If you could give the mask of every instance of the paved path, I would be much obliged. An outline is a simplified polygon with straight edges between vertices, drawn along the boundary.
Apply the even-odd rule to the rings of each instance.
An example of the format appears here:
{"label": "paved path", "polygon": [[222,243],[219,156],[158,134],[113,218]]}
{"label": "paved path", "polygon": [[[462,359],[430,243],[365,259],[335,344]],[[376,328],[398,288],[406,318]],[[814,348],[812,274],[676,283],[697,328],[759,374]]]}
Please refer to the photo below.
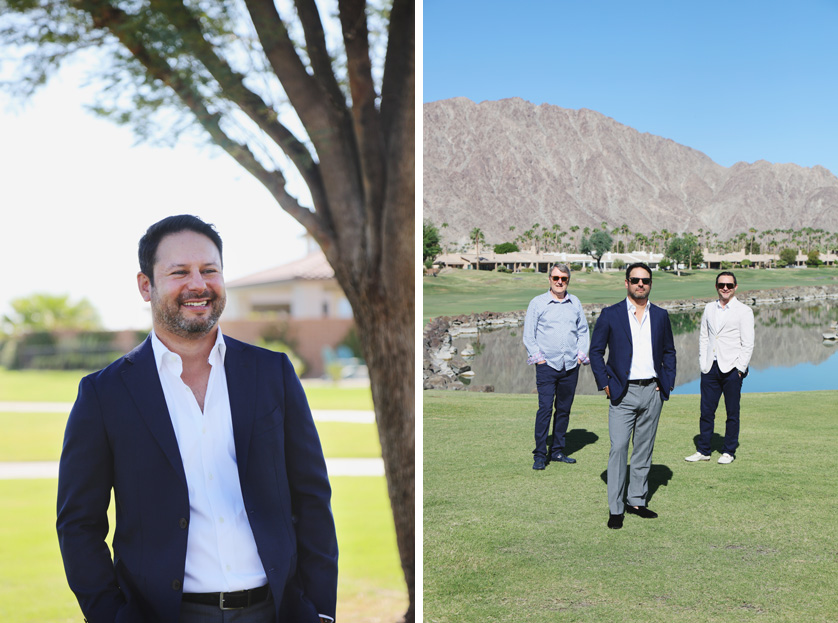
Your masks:
{"label": "paved path", "polygon": [[[326,460],[329,476],[384,476],[383,460],[379,458],[332,458]],[[28,462],[0,462],[0,480],[15,479],[57,478],[58,462],[46,462],[30,461]],[[69,413],[74,403],[48,402],[0,402],[0,412],[21,413]],[[327,410],[312,410],[315,421],[330,422],[375,423],[374,411]]]}

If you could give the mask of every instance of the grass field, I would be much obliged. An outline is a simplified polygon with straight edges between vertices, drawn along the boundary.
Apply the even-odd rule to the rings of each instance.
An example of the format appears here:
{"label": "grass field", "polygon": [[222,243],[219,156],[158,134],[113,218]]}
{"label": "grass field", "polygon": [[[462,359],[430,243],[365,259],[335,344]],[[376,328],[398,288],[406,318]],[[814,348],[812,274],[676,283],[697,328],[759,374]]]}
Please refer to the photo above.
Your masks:
{"label": "grass field", "polygon": [[[51,371],[29,370],[17,371],[0,368],[0,401],[71,402],[76,398],[79,381],[89,372],[81,371]],[[319,382],[303,381],[309,404],[312,409],[361,410],[373,410],[371,394],[367,387],[347,387]]]}
{"label": "grass field", "polygon": [[[74,597],[67,587],[55,532],[55,505],[57,481],[53,479],[0,480],[0,497],[3,501],[3,512],[0,516],[0,620],[18,623],[52,623],[81,620],[81,614]],[[336,522],[340,552],[338,615],[342,620],[375,623],[391,622],[406,610],[407,599],[397,551],[389,501],[384,477],[332,477],[331,482],[333,490],[332,505]],[[40,413],[0,413],[0,461],[55,461],[59,456],[67,414]],[[0,401],[73,402],[81,372],[12,372],[0,370]],[[318,422],[317,426],[326,456],[332,458],[372,458],[381,456],[375,423]],[[373,408],[368,387],[342,389],[320,385],[306,389],[314,409],[340,409],[365,410]]]}
{"label": "grass field", "polygon": [[[527,273],[509,274],[485,271],[450,270],[436,277],[423,277],[423,317],[425,322],[434,317],[476,313],[487,311],[503,312],[527,309],[530,299],[547,290],[547,274]],[[838,268],[802,269],[740,270],[736,271],[740,294],[745,291],[784,287],[838,283]],[[655,272],[651,300],[656,301],[715,297],[714,283],[718,270],[698,270],[690,272],[682,270],[682,276],[660,271]],[[613,303],[625,296],[624,271],[600,273],[573,273],[569,290],[580,298],[583,303]]]}
{"label": "grass field", "polygon": [[653,521],[627,515],[622,531],[608,530],[605,473],[608,453],[607,402],[600,397],[576,396],[566,448],[578,461],[576,465],[550,464],[543,473],[531,470],[535,397],[525,396],[425,391],[424,396],[424,620],[430,623],[504,621],[712,623],[743,622],[838,622],[838,452],[838,392],[751,394],[743,396],[741,442],[736,461],[728,467],[716,464],[721,439],[716,435],[713,462],[689,464],[682,459],[693,452],[698,425],[698,396],[675,396],[664,405],[650,476],[651,507],[661,515]]}

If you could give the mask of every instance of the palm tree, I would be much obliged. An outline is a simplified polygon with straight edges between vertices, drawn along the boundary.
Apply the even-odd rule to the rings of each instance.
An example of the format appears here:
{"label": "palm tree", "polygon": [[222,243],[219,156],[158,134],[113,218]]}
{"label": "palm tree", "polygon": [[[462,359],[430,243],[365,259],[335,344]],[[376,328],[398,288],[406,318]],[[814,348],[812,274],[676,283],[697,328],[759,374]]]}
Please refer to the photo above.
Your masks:
{"label": "palm tree", "polygon": [[476,256],[477,270],[479,270],[480,262],[480,244],[485,242],[485,236],[480,228],[475,227],[470,233],[470,240],[474,243]]}

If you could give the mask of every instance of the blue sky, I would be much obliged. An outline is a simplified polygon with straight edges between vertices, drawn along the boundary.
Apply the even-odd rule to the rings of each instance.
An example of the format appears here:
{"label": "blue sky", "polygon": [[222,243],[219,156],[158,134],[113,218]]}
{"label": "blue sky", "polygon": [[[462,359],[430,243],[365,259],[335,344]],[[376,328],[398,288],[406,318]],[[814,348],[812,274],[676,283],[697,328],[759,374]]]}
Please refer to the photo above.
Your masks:
{"label": "blue sky", "polygon": [[423,14],[423,102],[463,96],[477,102],[514,97],[573,109],[590,108],[638,130],[662,136],[703,152],[723,166],[741,161],[791,162],[807,167],[822,165],[838,176],[838,4],[835,0],[759,1],[752,0],[685,2],[678,1],[550,0],[425,0]]}

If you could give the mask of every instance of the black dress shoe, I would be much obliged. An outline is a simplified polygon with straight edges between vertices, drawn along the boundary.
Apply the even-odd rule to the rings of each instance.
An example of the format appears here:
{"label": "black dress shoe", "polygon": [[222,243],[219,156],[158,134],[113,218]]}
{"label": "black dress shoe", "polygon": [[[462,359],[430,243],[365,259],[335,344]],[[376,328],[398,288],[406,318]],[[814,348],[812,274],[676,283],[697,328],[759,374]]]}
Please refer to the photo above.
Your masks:
{"label": "black dress shoe", "polygon": [[636,508],[630,505],[626,505],[625,510],[626,512],[640,516],[641,518],[645,518],[650,519],[658,517],[658,514],[651,510],[646,507],[642,506]]}
{"label": "black dress shoe", "polygon": [[576,463],[576,460],[567,456],[562,453],[558,453],[558,454],[551,456],[550,461],[553,462],[562,462],[570,464]]}
{"label": "black dress shoe", "polygon": [[545,461],[544,457],[536,456],[534,460],[533,467],[534,470],[544,470],[545,468]]}
{"label": "black dress shoe", "polygon": [[607,523],[607,527],[611,529],[622,529],[623,525],[624,514],[610,514],[609,519]]}

